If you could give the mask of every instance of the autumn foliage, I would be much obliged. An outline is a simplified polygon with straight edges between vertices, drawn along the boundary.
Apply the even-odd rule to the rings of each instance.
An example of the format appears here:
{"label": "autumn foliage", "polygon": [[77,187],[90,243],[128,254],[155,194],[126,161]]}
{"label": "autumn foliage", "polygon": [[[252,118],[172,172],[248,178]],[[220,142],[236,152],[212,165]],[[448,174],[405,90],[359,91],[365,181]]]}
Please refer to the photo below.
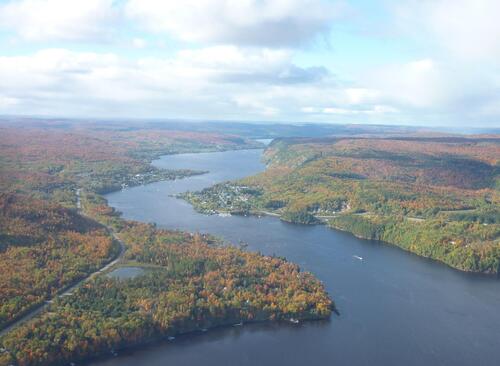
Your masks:
{"label": "autumn foliage", "polygon": [[116,249],[108,233],[98,224],[77,214],[71,210],[46,202],[15,195],[0,193],[0,231],[1,235],[0,250],[0,327],[11,321],[33,307],[50,298],[59,290],[86,276],[111,258]]}
{"label": "autumn foliage", "polygon": [[[162,230],[150,225],[125,221],[99,194],[128,185],[144,184],[163,179],[173,179],[196,173],[189,171],[166,171],[150,166],[151,160],[163,154],[184,152],[215,151],[256,146],[241,137],[220,134],[117,127],[110,123],[105,126],[54,121],[41,127],[34,123],[18,127],[0,123],[0,272],[0,328],[46,300],[53,299],[46,310],[28,322],[23,323],[0,338],[0,365],[51,365],[64,364],[100,355],[108,355],[117,349],[164,337],[211,327],[253,321],[327,318],[332,311],[333,303],[322,285],[315,277],[283,259],[252,253],[230,246],[222,246],[211,238],[204,235]],[[100,274],[88,279],[68,296],[55,296],[58,291],[96,271],[117,254],[118,244],[111,235],[112,230],[127,246],[124,260],[132,265],[144,267],[145,273],[133,279],[123,280]]]}
{"label": "autumn foliage", "polygon": [[10,362],[15,361],[19,366],[61,364],[106,354],[124,347],[160,338],[222,325],[231,325],[262,320],[317,319],[325,318],[330,315],[333,305],[320,282],[307,272],[303,272],[295,265],[278,258],[249,253],[233,247],[221,246],[205,235],[155,229],[152,225],[124,221],[120,236],[128,246],[127,255],[131,265],[145,266],[146,273],[128,280],[122,280],[104,276],[88,282],[77,290],[73,295],[57,300],[47,313],[12,332],[1,341],[9,351]]}
{"label": "autumn foliage", "polygon": [[221,210],[236,213],[273,213],[288,221],[310,224],[323,222],[335,228],[348,231],[361,237],[386,241],[421,255],[439,260],[461,270],[498,274],[500,263],[500,138],[496,136],[451,136],[429,137],[358,138],[346,137],[313,139],[299,138],[275,140],[264,153],[269,168],[263,173],[231,183],[223,183],[196,193],[189,193],[184,196],[200,211],[211,213]]}

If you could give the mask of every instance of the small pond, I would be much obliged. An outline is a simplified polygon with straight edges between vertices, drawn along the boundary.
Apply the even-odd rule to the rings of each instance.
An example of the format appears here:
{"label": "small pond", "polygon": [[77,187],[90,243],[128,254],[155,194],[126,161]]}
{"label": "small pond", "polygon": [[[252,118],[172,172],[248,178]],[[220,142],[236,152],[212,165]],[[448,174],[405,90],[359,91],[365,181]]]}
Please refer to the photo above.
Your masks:
{"label": "small pond", "polygon": [[130,279],[136,277],[145,273],[146,272],[144,268],[128,266],[129,267],[120,267],[115,269],[109,273],[108,272],[108,276],[120,279]]}

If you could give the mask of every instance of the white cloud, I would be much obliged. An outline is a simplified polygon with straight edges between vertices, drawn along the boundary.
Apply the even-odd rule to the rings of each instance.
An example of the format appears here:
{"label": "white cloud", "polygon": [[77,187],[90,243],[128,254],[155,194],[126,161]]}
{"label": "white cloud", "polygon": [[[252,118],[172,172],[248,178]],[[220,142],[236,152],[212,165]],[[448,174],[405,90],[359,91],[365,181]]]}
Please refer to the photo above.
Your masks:
{"label": "white cloud", "polygon": [[[187,0],[183,1],[123,0],[91,0],[83,1],[53,0],[20,0],[0,4],[0,25],[7,29],[5,39],[17,35],[9,46],[11,55],[22,38],[24,53],[32,41],[63,41],[64,47],[72,47],[75,41],[112,41],[109,53],[77,52],[64,49],[35,50],[31,55],[0,57],[0,113],[44,113],[48,114],[155,117],[306,120],[348,122],[392,122],[462,124],[478,121],[487,124],[497,124],[500,117],[500,23],[495,19],[500,10],[500,2],[491,0],[411,0],[393,5],[402,36],[416,56],[411,61],[372,66],[369,52],[363,64],[363,74],[352,72],[354,80],[347,81],[325,67],[302,67],[293,61],[297,55],[295,47],[328,32],[343,10],[332,0]],[[318,58],[340,66],[353,55],[338,55],[339,50],[350,51],[342,46],[327,54],[306,49],[298,56],[310,62]],[[191,49],[178,50],[179,43],[171,42],[172,38],[193,43]],[[123,45],[130,46],[126,57],[116,56]],[[125,31],[121,42],[116,42],[118,30]],[[394,50],[397,60],[405,56]],[[162,52],[170,56],[160,58]]]}
{"label": "white cloud", "polygon": [[354,116],[365,115],[365,116],[372,115],[378,115],[380,116],[392,113],[396,113],[399,111],[397,109],[389,106],[380,105],[376,105],[363,109],[341,108],[337,107],[327,107],[321,108],[309,107],[305,107],[301,109],[302,113],[321,115],[321,114],[330,115]]}
{"label": "white cloud", "polygon": [[22,0],[20,1],[10,1],[0,6],[0,26],[15,33],[23,39],[31,41],[60,40],[66,41],[105,40],[111,36],[111,27],[119,13],[113,6],[113,0],[91,0],[79,1],[57,0]]}
{"label": "white cloud", "polygon": [[193,65],[210,69],[218,69],[223,68],[227,70],[245,70],[249,72],[254,72],[263,68],[278,68],[290,62],[291,52],[283,50],[261,49],[243,49],[233,46],[215,46],[198,49],[188,49],[179,51],[177,60],[181,63]]}
{"label": "white cloud", "polygon": [[[119,31],[127,30],[131,26],[138,25],[147,31],[167,34],[184,41],[212,44],[223,44],[246,45],[270,47],[295,46],[308,41],[318,34],[329,30],[334,19],[343,13],[343,6],[328,0],[185,0],[181,1],[169,0],[90,0],[80,1],[58,0],[9,0],[0,6],[0,26],[27,41],[116,41]],[[142,48],[144,39],[135,38],[132,42],[133,46]]]}
{"label": "white cloud", "polygon": [[258,98],[256,98],[252,95],[234,95],[233,100],[236,104],[236,105],[244,110],[251,110],[255,111],[260,115],[269,117],[277,115],[280,113],[280,109],[271,105],[274,104],[267,101],[263,101]]}
{"label": "white cloud", "polygon": [[[62,49],[49,49],[40,51],[30,56],[0,57],[0,97],[2,101],[17,100],[16,104],[0,103],[0,113],[14,113],[28,110],[32,113],[66,113],[72,115],[83,112],[111,116],[119,110],[117,115],[135,113],[139,116],[177,115],[203,117],[211,113],[226,114],[250,113],[254,115],[269,115],[278,113],[279,108],[272,105],[272,101],[256,99],[253,95],[276,85],[298,85],[295,79],[289,82],[276,76],[288,73],[290,69],[303,70],[292,64],[289,52],[276,50],[243,50],[230,46],[181,51],[169,58],[144,58],[134,61],[121,58],[113,54],[105,54],[74,52]],[[316,80],[302,79],[300,85],[315,84]],[[242,78],[248,82],[242,83]]]}
{"label": "white cloud", "polygon": [[[356,112],[340,113],[344,116],[381,113],[386,112],[377,109],[372,91],[339,88],[331,77],[320,72],[321,77],[302,77],[308,71],[293,65],[291,52],[283,50],[243,49],[232,46],[217,46],[202,49],[182,50],[170,58],[144,58],[133,61],[109,54],[74,52],[62,49],[49,49],[40,51],[30,56],[0,57],[0,109],[0,113],[26,113],[81,115],[155,117],[162,116],[196,118],[210,118],[217,117],[237,119],[301,119],[305,116],[320,114],[333,115],[328,108],[335,108],[339,111],[352,109]],[[292,74],[300,75],[302,79]]]}
{"label": "white cloud", "polygon": [[378,98],[381,103],[389,103],[415,120],[426,120],[432,118],[439,123],[453,123],[458,125],[471,122],[498,123],[500,111],[496,106],[500,105],[500,80],[497,76],[500,72],[500,25],[497,14],[500,14],[500,2],[496,0],[411,0],[403,2],[390,0],[389,4],[394,18],[393,36],[404,37],[406,43],[412,45],[412,52],[422,55],[421,59],[409,62],[382,66],[363,75],[362,86],[379,92]]}
{"label": "white cloud", "polygon": [[184,41],[193,42],[264,46],[268,47],[295,46],[309,40],[317,34],[328,30],[331,26],[331,22],[342,13],[342,6],[327,0],[187,0],[180,1],[144,0],[129,0],[126,6],[126,13],[129,18],[139,22],[145,29],[155,32],[164,32]]}
{"label": "white cloud", "polygon": [[449,56],[463,61],[484,62],[500,65],[500,23],[497,18],[500,13],[500,1],[496,0],[410,0],[402,3],[398,1],[394,7],[398,25],[408,33],[428,44],[436,44],[440,47],[442,52],[449,53]]}
{"label": "white cloud", "polygon": [[361,104],[373,102],[380,98],[380,92],[376,90],[364,88],[347,88],[344,92],[345,96],[344,101],[349,104]]}
{"label": "white cloud", "polygon": [[0,97],[0,108],[7,108],[12,106],[18,103],[18,100],[14,98],[6,97]]}
{"label": "white cloud", "polygon": [[[348,9],[335,0],[155,0],[21,0],[0,3],[0,25],[12,42],[9,46],[13,49],[24,39],[23,47],[37,41],[65,42],[64,47],[72,47],[76,41],[98,42],[110,41],[110,53],[78,52],[61,49],[42,50],[27,56],[0,57],[0,113],[44,113],[156,116],[251,118],[257,116],[280,119],[369,120],[403,119],[413,122],[421,122],[430,118],[448,120],[482,120],[498,122],[500,86],[500,23],[496,19],[500,9],[500,2],[495,0],[410,0],[403,3],[392,0],[397,28],[421,56],[412,61],[370,68],[369,57],[364,65],[366,73],[347,83],[324,67],[301,67],[294,62],[294,48],[329,32],[336,21]],[[125,59],[114,54],[113,44],[136,48]],[[164,42],[164,51],[176,52],[168,57],[146,57],[146,47],[148,54],[161,54],[151,46]],[[169,43],[172,38],[194,43],[195,49],[176,50],[176,44]],[[118,31],[123,32],[125,41],[119,41]],[[332,60],[338,54],[331,52]]]}
{"label": "white cloud", "polygon": [[214,118],[239,119],[261,119],[389,123],[437,121],[442,125],[458,118],[463,123],[476,120],[494,121],[499,116],[498,101],[500,86],[497,78],[491,81],[485,80],[478,87],[477,78],[460,77],[460,70],[451,69],[429,58],[399,65],[391,65],[376,71],[357,85],[343,85],[328,73],[319,78],[288,79],[278,75],[289,75],[291,70],[303,70],[292,63],[293,55],[283,50],[242,49],[232,46],[217,46],[201,49],[183,50],[168,58],[153,57],[130,60],[111,53],[106,54],[77,52],[61,49],[46,49],[27,56],[0,57],[0,114],[17,113],[53,114],[72,116]]}
{"label": "white cloud", "polygon": [[452,88],[443,70],[431,59],[421,59],[404,64],[394,65],[388,65],[378,70],[374,73],[372,82],[386,97],[403,104],[418,108],[428,108],[446,103],[451,96]]}
{"label": "white cloud", "polygon": [[220,82],[233,83],[284,83],[305,83],[318,81],[328,76],[327,69],[319,67],[303,68],[298,67],[291,62],[292,55],[290,51],[280,49],[240,48],[233,46],[216,46],[200,49],[181,50],[175,59],[178,66],[187,65],[199,70],[203,69],[206,77]]}
{"label": "white cloud", "polygon": [[457,63],[453,64],[440,62],[428,58],[402,64],[388,65],[372,72],[371,76],[366,76],[365,84],[378,91],[378,102],[387,103],[398,109],[403,110],[410,115],[419,116],[423,119],[431,115],[438,115],[447,119],[454,119],[458,125],[466,120],[481,120],[487,113],[488,105],[500,102],[499,98],[500,92],[500,80],[491,77],[481,69],[472,69],[465,64]]}
{"label": "white cloud", "polygon": [[148,43],[145,39],[137,37],[132,39],[132,43],[133,47],[140,49],[147,47]]}

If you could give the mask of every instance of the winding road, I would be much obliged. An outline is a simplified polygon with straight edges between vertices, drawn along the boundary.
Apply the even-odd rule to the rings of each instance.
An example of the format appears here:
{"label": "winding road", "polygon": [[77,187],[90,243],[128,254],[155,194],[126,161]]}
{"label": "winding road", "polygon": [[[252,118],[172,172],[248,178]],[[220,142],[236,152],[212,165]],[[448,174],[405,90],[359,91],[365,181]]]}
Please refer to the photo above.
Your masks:
{"label": "winding road", "polygon": [[[120,245],[120,251],[115,258],[100,268],[60,292],[48,300],[34,308],[20,318],[9,325],[0,331],[0,337],[4,335],[26,322],[30,320],[48,308],[57,297],[70,296],[75,289],[85,282],[104,272],[105,272],[115,265],[122,259],[126,249],[125,245],[117,236],[110,227],[106,227],[113,237]],[[89,217],[81,211],[80,194],[81,190],[79,188],[76,193],[77,197],[77,210],[82,216]]]}

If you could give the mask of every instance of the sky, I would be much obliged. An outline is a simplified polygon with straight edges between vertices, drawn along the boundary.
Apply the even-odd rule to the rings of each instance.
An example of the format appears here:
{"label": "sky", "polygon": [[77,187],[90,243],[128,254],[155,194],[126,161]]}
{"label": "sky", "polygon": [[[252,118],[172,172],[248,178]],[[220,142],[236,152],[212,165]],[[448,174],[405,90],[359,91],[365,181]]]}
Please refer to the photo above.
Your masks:
{"label": "sky", "polygon": [[0,0],[0,115],[22,115],[117,118],[162,118],[177,119],[397,124],[458,127],[500,127],[500,0],[359,0],[355,1],[311,0]]}

